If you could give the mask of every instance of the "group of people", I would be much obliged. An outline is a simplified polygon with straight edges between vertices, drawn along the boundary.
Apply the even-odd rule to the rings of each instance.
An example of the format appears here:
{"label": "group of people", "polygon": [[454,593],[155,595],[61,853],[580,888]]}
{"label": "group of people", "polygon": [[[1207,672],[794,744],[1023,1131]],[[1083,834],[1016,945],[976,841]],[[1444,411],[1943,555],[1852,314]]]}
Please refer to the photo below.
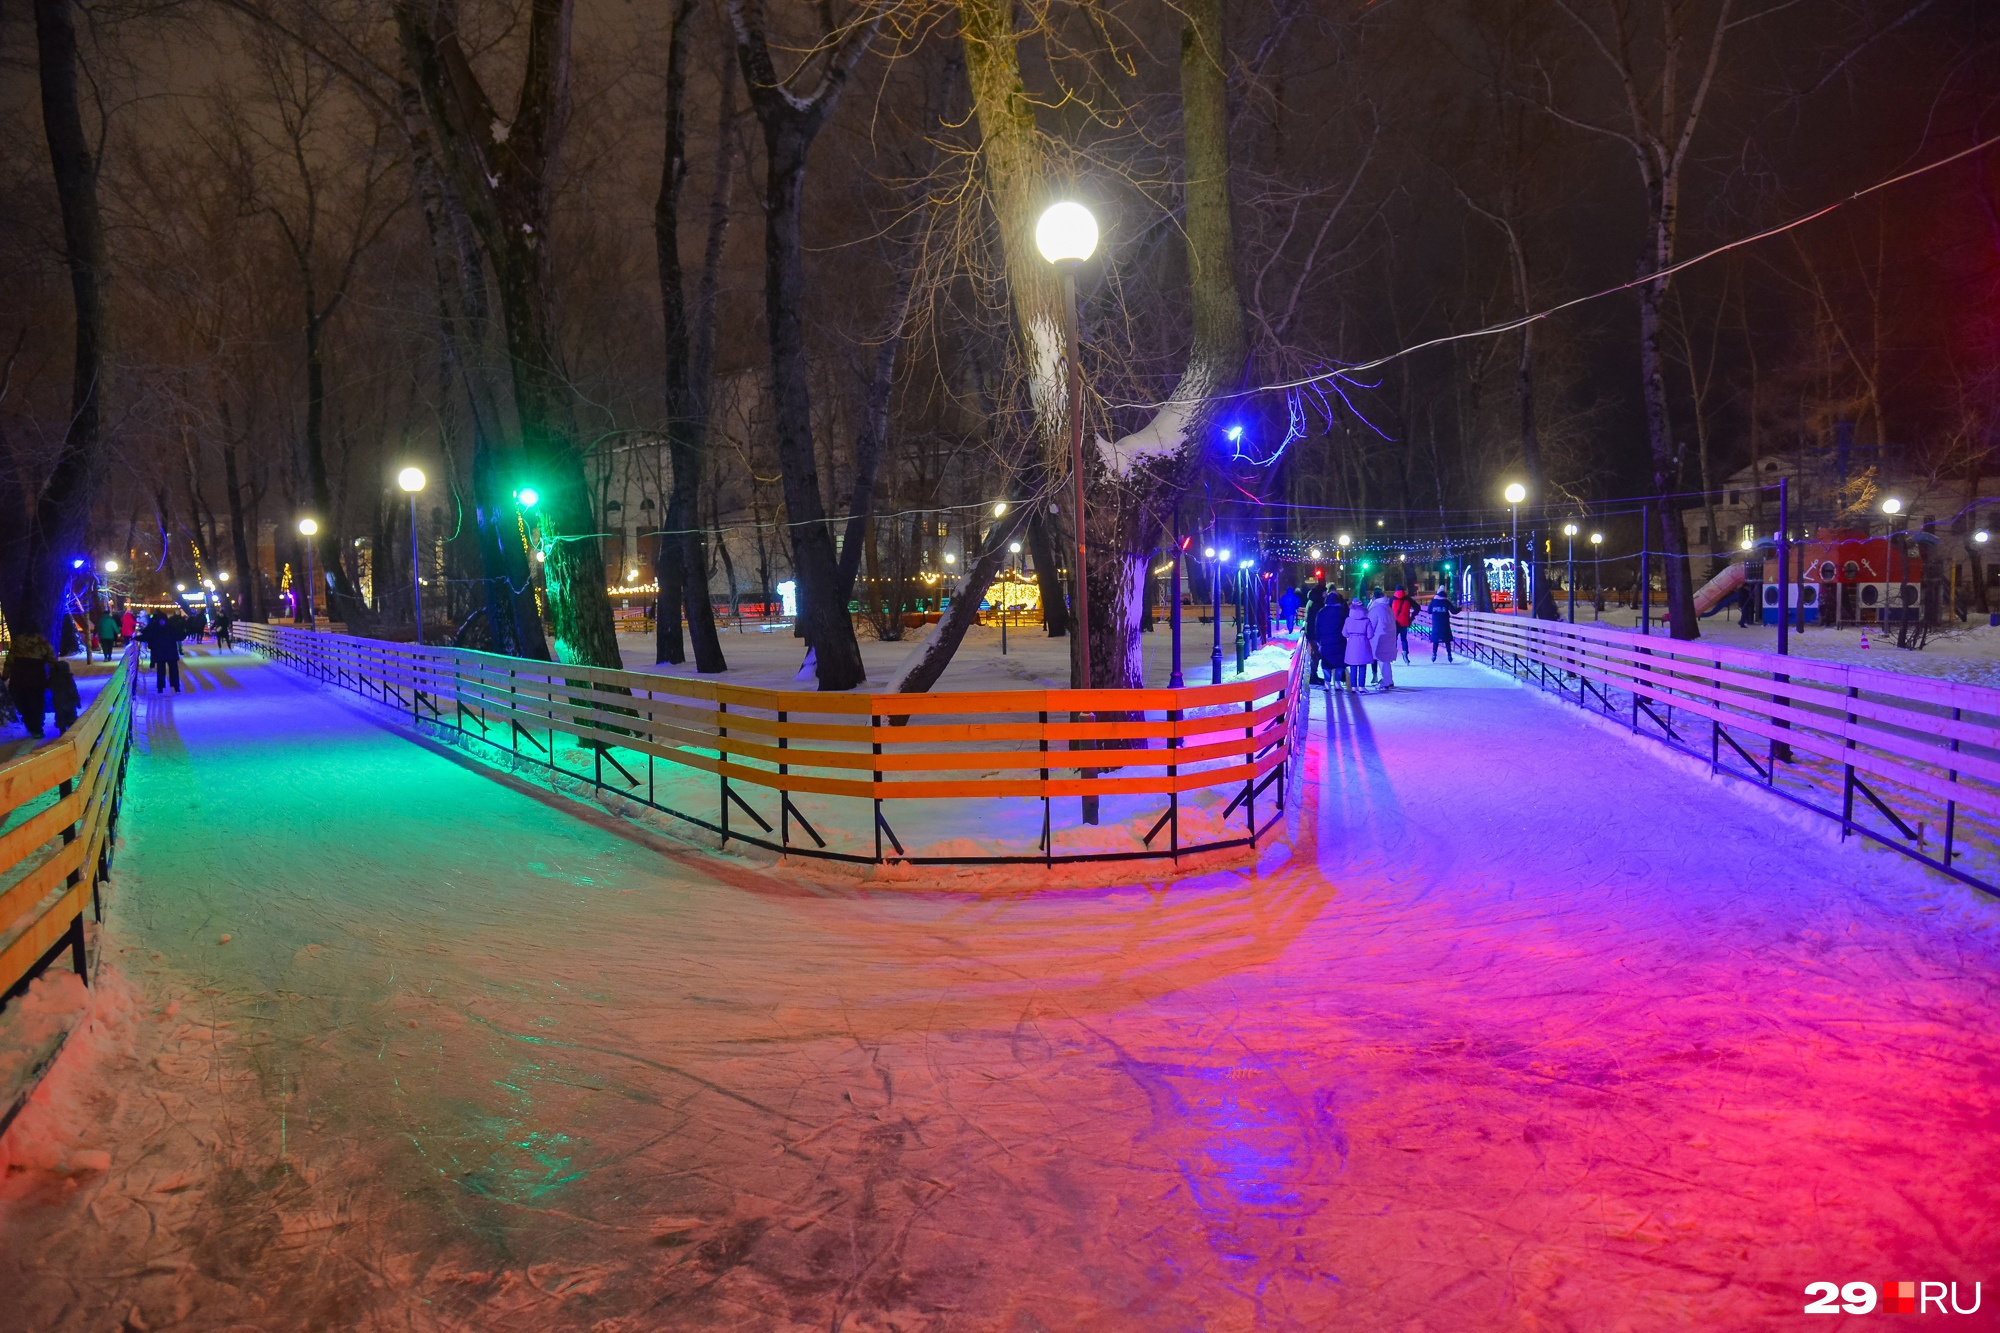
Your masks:
{"label": "group of people", "polygon": [[[1398,657],[1409,663],[1408,632],[1418,613],[1416,599],[1400,585],[1391,591],[1381,587],[1358,595],[1350,603],[1337,588],[1313,587],[1305,603],[1304,636],[1311,655],[1311,683],[1361,691],[1372,685],[1386,692],[1395,688],[1393,667]],[[1456,608],[1441,585],[1425,609],[1431,617],[1432,662],[1441,648],[1448,662],[1453,661],[1451,617]]]}
{"label": "group of people", "polygon": [[[180,667],[181,644],[187,640],[202,641],[212,628],[217,646],[223,648],[232,647],[233,618],[224,610],[212,619],[198,606],[190,614],[151,613],[135,636],[147,650],[156,677],[156,693],[164,693],[170,686],[173,692],[181,692]],[[132,634],[132,617],[128,610],[119,628],[128,636]],[[108,614],[98,625],[100,641],[113,622]]]}
{"label": "group of people", "polygon": [[[189,640],[200,642],[212,632],[218,647],[231,647],[233,618],[223,611],[212,618],[200,607],[189,613],[155,611],[142,619],[128,608],[121,613],[107,609],[90,627],[83,644],[86,662],[100,651],[107,663],[127,643],[136,640],[145,647],[158,692],[182,692],[180,665],[182,644]],[[44,738],[47,715],[53,712],[58,736],[73,724],[80,709],[80,694],[70,665],[57,653],[47,636],[29,633],[13,642],[0,669],[7,692],[31,737]]]}

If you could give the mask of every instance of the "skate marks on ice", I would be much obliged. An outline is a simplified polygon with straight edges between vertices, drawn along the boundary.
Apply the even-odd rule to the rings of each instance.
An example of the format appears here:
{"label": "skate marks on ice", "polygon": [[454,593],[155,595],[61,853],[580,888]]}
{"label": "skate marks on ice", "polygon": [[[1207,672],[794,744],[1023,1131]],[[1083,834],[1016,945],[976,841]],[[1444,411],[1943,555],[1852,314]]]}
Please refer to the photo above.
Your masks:
{"label": "skate marks on ice", "polygon": [[[430,755],[295,691],[254,686],[236,738],[174,701],[196,783],[138,793],[175,820],[133,819],[112,926],[136,995],[130,1065],[70,1067],[89,1134],[66,1161],[8,1177],[2,1283],[29,1292],[34,1328],[113,1327],[135,1304],[151,1327],[570,1328],[1735,1328],[1794,1322],[1802,1283],[1828,1272],[1972,1271],[1996,1254],[1990,1161],[1994,933],[1950,892],[1822,843],[1779,844],[1743,804],[1519,694],[1429,687],[1361,700],[1310,759],[1304,837],[1248,872],[1007,900],[807,886],[802,876],[670,858]],[[303,730],[311,771],[269,735]],[[13,1268],[27,1252],[58,1256],[54,1273]]]}

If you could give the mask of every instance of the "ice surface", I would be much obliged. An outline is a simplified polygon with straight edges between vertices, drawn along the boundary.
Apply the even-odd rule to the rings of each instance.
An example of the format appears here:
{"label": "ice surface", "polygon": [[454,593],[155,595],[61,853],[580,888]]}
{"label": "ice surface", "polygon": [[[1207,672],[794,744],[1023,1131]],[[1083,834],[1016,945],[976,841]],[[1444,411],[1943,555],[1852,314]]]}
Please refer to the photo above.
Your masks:
{"label": "ice surface", "polygon": [[355,1329],[1736,1329],[1795,1325],[1810,1280],[1987,1279],[1999,1254],[1995,905],[1886,852],[1863,849],[1479,667],[1407,667],[1389,695],[1318,697],[1299,819],[1252,864],[1183,875],[1143,865],[1103,888],[837,876],[707,852],[393,731],[346,697],[246,656],[196,659],[187,696],[144,697],[94,1013],[0,1148],[0,1327]]}

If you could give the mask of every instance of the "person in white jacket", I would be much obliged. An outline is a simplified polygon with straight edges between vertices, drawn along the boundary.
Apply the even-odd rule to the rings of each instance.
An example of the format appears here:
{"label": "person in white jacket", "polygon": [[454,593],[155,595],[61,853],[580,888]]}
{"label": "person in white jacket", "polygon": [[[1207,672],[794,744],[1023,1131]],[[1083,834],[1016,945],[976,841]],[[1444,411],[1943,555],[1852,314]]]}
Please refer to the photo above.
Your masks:
{"label": "person in white jacket", "polygon": [[1375,638],[1372,621],[1361,601],[1361,595],[1357,594],[1356,601],[1349,611],[1341,630],[1344,641],[1344,663],[1348,670],[1350,688],[1358,691],[1366,687],[1369,667],[1373,661],[1372,645]]}
{"label": "person in white jacket", "polygon": [[1372,639],[1371,648],[1378,664],[1380,687],[1385,691],[1393,688],[1393,666],[1397,653],[1397,629],[1391,597],[1384,591],[1378,590],[1369,604],[1367,617]]}

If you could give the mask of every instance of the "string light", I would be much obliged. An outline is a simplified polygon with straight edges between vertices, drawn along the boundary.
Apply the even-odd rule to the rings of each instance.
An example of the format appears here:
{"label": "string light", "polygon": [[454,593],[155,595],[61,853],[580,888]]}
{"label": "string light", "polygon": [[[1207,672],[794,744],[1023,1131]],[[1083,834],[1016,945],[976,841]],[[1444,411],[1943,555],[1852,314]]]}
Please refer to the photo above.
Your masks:
{"label": "string light", "polygon": [[1115,409],[1139,409],[1153,411],[1170,406],[1185,406],[1194,402],[1237,399],[1261,393],[1286,391],[1316,386],[1338,387],[1338,380],[1353,383],[1352,375],[1372,371],[1416,352],[1467,340],[1509,333],[1579,306],[1666,279],[1688,268],[1731,251],[1786,233],[1886,188],[1976,155],[2000,142],[2000,135],[1994,135],[1955,153],[1875,183],[1798,218],[1723,244],[1633,279],[1538,311],[1471,331],[1442,335],[1399,349],[1376,358],[1334,370],[1213,396],[1203,400],[1170,399],[1155,403],[1119,402],[1107,405]]}

